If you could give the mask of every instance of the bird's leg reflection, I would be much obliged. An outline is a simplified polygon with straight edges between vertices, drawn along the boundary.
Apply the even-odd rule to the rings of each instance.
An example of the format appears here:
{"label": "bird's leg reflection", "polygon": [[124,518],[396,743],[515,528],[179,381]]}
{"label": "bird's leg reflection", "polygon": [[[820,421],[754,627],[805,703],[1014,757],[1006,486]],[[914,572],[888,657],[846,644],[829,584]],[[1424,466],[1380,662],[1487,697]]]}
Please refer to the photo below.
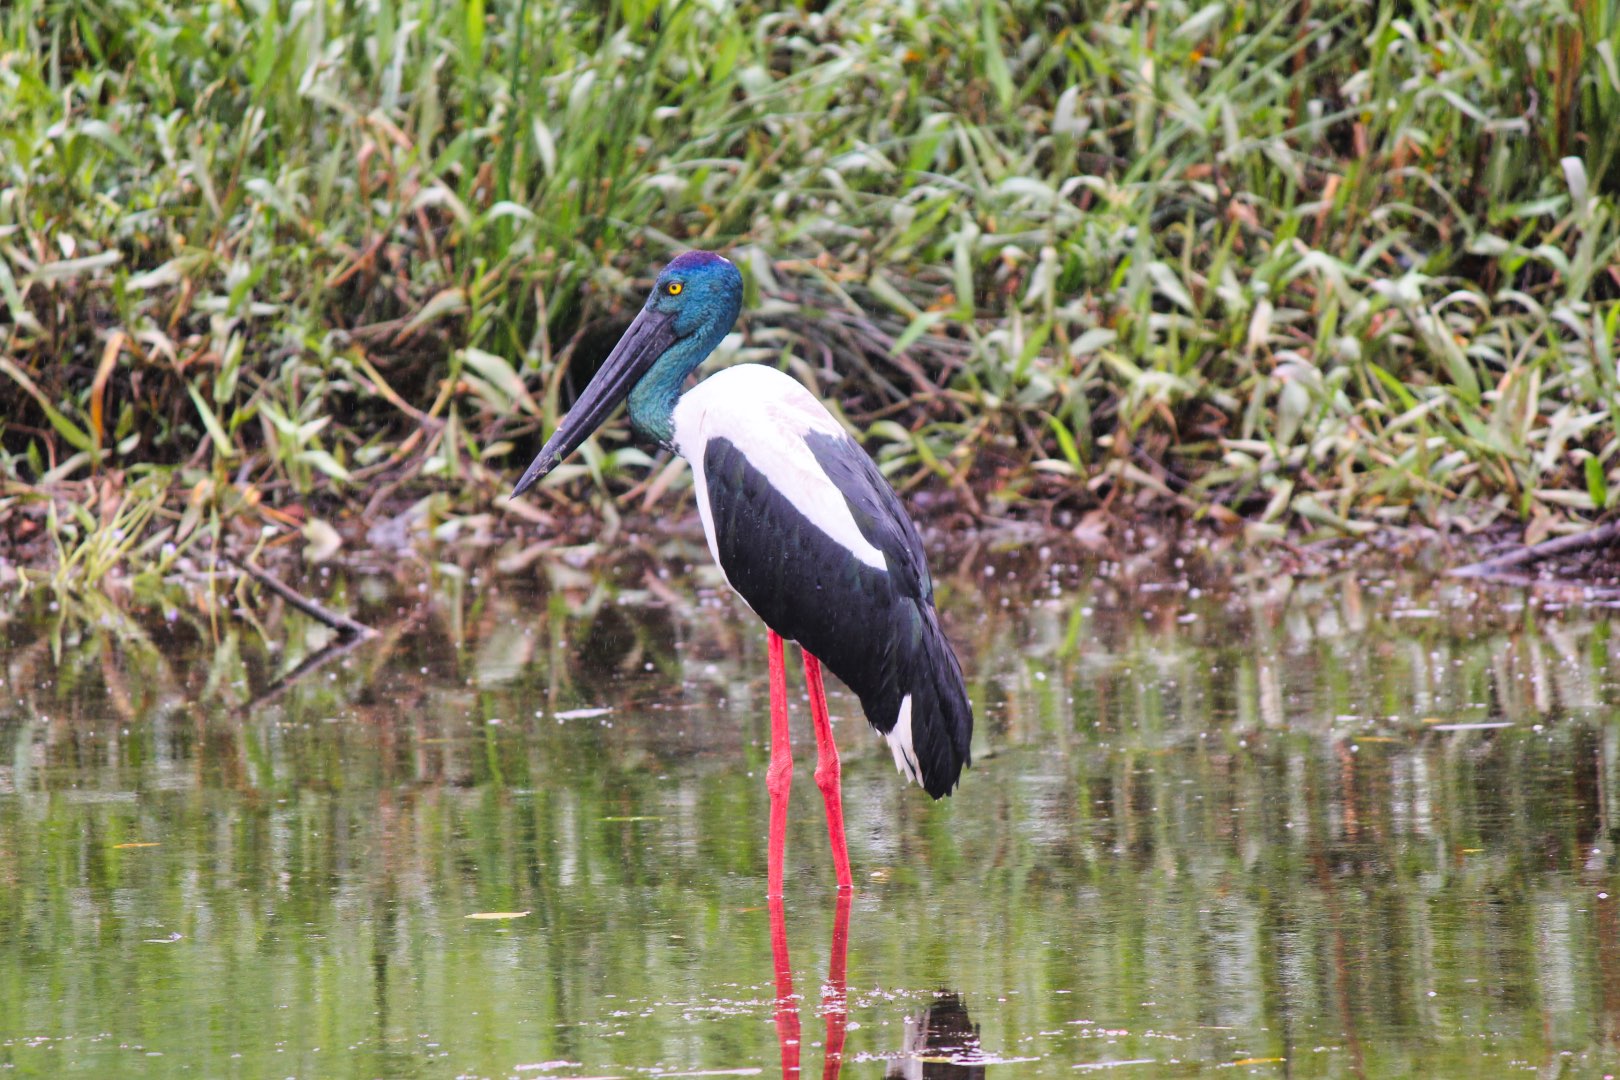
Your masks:
{"label": "bird's leg reflection", "polygon": [[[852,892],[841,888],[837,896],[827,979],[822,988],[821,1006],[826,1022],[823,1080],[838,1080],[841,1069],[848,1017],[847,994],[847,955]],[[797,1000],[794,993],[782,898],[769,896],[767,904],[771,925],[771,937],[776,987],[775,1016],[784,1080],[796,1080],[800,1075],[801,1031]]]}
{"label": "bird's leg reflection", "polygon": [[841,1068],[848,1016],[846,970],[849,922],[852,894],[850,888],[841,888],[837,895],[827,982],[823,987],[822,1006],[826,1020],[824,1080],[837,1080]]}
{"label": "bird's leg reflection", "polygon": [[771,938],[776,987],[775,1018],[781,1056],[783,1079],[788,1080],[800,1076],[800,1024],[797,1002],[794,996],[791,965],[788,949],[782,897],[778,894],[767,897],[767,905],[771,927]]}

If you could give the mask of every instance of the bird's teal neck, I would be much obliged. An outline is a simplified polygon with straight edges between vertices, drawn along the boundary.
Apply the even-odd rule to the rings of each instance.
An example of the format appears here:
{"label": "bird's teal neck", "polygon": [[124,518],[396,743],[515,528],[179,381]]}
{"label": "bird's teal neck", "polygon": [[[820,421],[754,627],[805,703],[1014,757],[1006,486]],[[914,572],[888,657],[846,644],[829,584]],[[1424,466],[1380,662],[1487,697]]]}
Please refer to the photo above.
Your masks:
{"label": "bird's teal neck", "polygon": [[661,273],[639,317],[662,321],[663,328],[674,330],[673,341],[632,388],[628,397],[629,418],[637,433],[664,446],[674,446],[674,411],[688,376],[710,355],[734,325],[740,310],[743,288],[741,276],[733,264],[714,253],[697,251],[680,254]]}
{"label": "bird's teal neck", "polygon": [[628,413],[632,426],[639,434],[664,446],[673,446],[674,431],[673,412],[687,378],[707,357],[724,334],[724,328],[718,335],[694,334],[676,341],[654,364],[630,392],[628,399]]}

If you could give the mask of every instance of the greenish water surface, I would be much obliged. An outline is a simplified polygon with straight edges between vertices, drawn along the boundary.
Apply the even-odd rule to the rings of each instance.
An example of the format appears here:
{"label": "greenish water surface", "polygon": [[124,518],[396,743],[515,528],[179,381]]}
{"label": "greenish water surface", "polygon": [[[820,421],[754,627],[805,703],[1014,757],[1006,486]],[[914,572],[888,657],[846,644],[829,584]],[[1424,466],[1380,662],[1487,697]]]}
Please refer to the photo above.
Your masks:
{"label": "greenish water surface", "polygon": [[1612,816],[1619,778],[1612,606],[1591,596],[1354,573],[1298,582],[1268,574],[1202,586],[1184,580],[1171,553],[1138,566],[1072,561],[1038,549],[936,561],[942,605],[978,711],[974,764],[957,796],[936,804],[902,781],[850,695],[830,682],[857,890],[843,912],[836,900],[796,663],[792,668],[797,763],[779,965],[764,893],[768,705],[763,631],[688,543],[647,556],[586,550],[503,577],[426,561],[310,579],[384,634],[312,668],[327,631],[289,610],[215,621],[191,608],[62,610],[36,594],[0,620],[0,1075],[561,1077],[738,1075],[907,1076],[1602,1076],[1620,1066],[1620,894]]}

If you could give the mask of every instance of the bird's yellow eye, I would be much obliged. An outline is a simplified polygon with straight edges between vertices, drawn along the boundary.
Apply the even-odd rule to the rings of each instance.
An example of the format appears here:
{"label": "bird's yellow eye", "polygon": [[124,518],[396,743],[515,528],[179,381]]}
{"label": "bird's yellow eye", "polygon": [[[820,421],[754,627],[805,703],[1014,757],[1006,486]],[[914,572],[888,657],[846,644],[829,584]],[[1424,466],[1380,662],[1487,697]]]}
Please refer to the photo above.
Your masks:
{"label": "bird's yellow eye", "polygon": [[683,290],[683,284],[679,282],[671,282],[665,287],[669,296],[678,296]]}

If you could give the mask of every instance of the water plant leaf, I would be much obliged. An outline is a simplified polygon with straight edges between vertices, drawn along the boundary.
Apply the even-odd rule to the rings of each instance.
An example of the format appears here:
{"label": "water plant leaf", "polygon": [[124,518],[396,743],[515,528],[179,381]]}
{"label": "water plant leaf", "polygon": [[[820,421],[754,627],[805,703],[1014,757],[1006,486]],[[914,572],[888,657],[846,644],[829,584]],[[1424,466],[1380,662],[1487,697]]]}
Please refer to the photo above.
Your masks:
{"label": "water plant leaf", "polygon": [[301,532],[306,542],[304,553],[305,560],[312,563],[321,563],[329,560],[339,551],[343,543],[341,535],[327,522],[318,518],[312,518],[303,525]]}
{"label": "water plant leaf", "polygon": [[57,409],[41,391],[30,377],[7,357],[0,356],[0,373],[9,377],[30,397],[35,401],[54,429],[76,449],[93,454],[96,448],[95,439]]}
{"label": "water plant leaf", "polygon": [[213,410],[203,399],[202,395],[195,385],[189,383],[186,389],[206,430],[212,439],[214,452],[223,459],[229,460],[235,456],[235,445],[216,416]]}
{"label": "water plant leaf", "polygon": [[1588,456],[1584,464],[1585,478],[1589,495],[1594,506],[1600,509],[1608,508],[1609,503],[1609,490],[1605,473],[1602,463],[1596,456]]}

